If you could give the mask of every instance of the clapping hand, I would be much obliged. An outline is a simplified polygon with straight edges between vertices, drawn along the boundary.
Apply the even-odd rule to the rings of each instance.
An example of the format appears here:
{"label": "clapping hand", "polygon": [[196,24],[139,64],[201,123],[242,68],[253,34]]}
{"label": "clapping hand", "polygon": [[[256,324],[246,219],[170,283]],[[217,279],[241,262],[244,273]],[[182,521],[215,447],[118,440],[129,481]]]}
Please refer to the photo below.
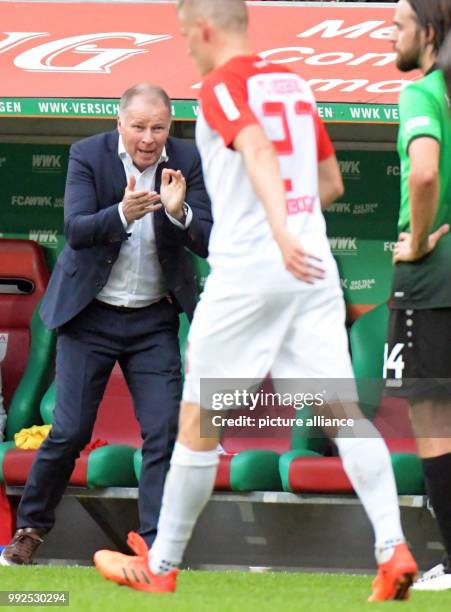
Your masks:
{"label": "clapping hand", "polygon": [[154,212],[162,207],[160,200],[160,195],[155,192],[135,191],[136,181],[135,177],[131,176],[129,179],[122,202],[122,211],[128,223],[131,223],[136,220],[140,219],[150,212]]}
{"label": "clapping hand", "polygon": [[163,168],[160,192],[160,199],[167,213],[176,219],[181,219],[184,214],[183,209],[186,193],[186,182],[184,177],[180,170],[177,170]]}

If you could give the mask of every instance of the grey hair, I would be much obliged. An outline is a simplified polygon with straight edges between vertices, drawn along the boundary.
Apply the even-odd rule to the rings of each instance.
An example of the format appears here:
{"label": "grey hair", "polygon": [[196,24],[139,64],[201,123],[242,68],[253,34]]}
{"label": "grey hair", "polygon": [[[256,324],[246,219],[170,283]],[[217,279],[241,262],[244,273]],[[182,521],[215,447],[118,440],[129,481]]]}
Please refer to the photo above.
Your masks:
{"label": "grey hair", "polygon": [[122,94],[119,105],[119,115],[123,114],[131,103],[134,98],[138,96],[145,96],[151,100],[157,100],[162,102],[167,109],[170,117],[172,116],[172,103],[170,98],[164,89],[151,83],[144,82],[134,85],[129,88]]}
{"label": "grey hair", "polygon": [[185,11],[185,14],[195,17],[201,16],[211,20],[215,25],[224,30],[243,32],[247,29],[248,23],[248,11],[244,0],[177,0],[177,9]]}

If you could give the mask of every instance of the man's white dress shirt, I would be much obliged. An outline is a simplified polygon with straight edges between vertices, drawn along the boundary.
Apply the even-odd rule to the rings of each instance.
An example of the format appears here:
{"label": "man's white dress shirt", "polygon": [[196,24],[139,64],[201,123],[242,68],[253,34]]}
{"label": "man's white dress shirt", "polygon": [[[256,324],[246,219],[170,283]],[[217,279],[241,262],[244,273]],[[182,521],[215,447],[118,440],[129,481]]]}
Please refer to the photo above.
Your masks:
{"label": "man's white dress shirt", "polygon": [[[154,213],[149,213],[139,220],[128,223],[124,215],[121,201],[118,211],[125,229],[130,235],[128,240],[123,241],[118,258],[113,265],[107,283],[97,295],[97,299],[112,305],[139,308],[147,306],[162,299],[168,292],[161,267],[158,259],[154,228]],[[135,190],[152,192],[155,188],[155,178],[158,165],[169,160],[165,148],[157,163],[140,172],[135,166],[130,156],[126,151],[121,136],[119,136],[118,153],[124,167],[128,184],[130,177],[134,176],[136,180]],[[186,205],[188,210],[184,224],[167,214],[170,221],[182,229],[188,228],[192,218],[192,210]]]}

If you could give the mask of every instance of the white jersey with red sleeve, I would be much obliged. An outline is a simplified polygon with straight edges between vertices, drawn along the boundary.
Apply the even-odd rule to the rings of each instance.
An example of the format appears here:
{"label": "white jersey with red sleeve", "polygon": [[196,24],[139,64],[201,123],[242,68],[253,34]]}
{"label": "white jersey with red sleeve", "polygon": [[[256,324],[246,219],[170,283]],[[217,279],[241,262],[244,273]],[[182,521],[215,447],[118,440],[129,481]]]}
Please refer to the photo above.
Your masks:
{"label": "white jersey with red sleeve", "polygon": [[196,142],[201,155],[206,186],[211,199],[214,223],[209,246],[209,262],[217,279],[230,288],[271,291],[296,290],[303,284],[285,270],[280,252],[273,238],[264,208],[254,190],[246,172],[243,158],[233,147],[234,138],[248,125],[259,124],[275,147],[285,185],[289,230],[298,237],[303,247],[310,253],[320,258],[327,277],[315,285],[339,287],[337,269],[330,250],[318,193],[318,162],[334,154],[334,150],[323,123],[318,115],[315,101],[308,83],[285,67],[270,63],[257,56],[239,56],[207,75],[200,91],[200,108],[196,130]]}

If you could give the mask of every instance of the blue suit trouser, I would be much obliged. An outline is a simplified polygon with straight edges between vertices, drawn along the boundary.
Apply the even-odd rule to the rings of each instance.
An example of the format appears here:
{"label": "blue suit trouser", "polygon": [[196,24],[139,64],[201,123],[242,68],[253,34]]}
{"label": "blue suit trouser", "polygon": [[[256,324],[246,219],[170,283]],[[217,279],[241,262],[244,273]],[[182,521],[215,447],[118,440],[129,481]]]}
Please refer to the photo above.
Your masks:
{"label": "blue suit trouser", "polygon": [[90,441],[100,402],[113,367],[118,360],[132,397],[136,416],[140,425],[143,440],[142,453],[143,458],[139,490],[140,532],[150,547],[155,538],[165,478],[177,432],[179,406],[181,394],[181,366],[178,339],[178,314],[174,305],[165,299],[148,307],[133,311],[119,312],[108,309],[94,301],[73,319],[58,330],[56,368],[56,403],[52,430],[37,453],[31,469],[17,513],[17,527],[33,527],[49,531],[54,524],[56,508],[64,492],[80,452]]}

